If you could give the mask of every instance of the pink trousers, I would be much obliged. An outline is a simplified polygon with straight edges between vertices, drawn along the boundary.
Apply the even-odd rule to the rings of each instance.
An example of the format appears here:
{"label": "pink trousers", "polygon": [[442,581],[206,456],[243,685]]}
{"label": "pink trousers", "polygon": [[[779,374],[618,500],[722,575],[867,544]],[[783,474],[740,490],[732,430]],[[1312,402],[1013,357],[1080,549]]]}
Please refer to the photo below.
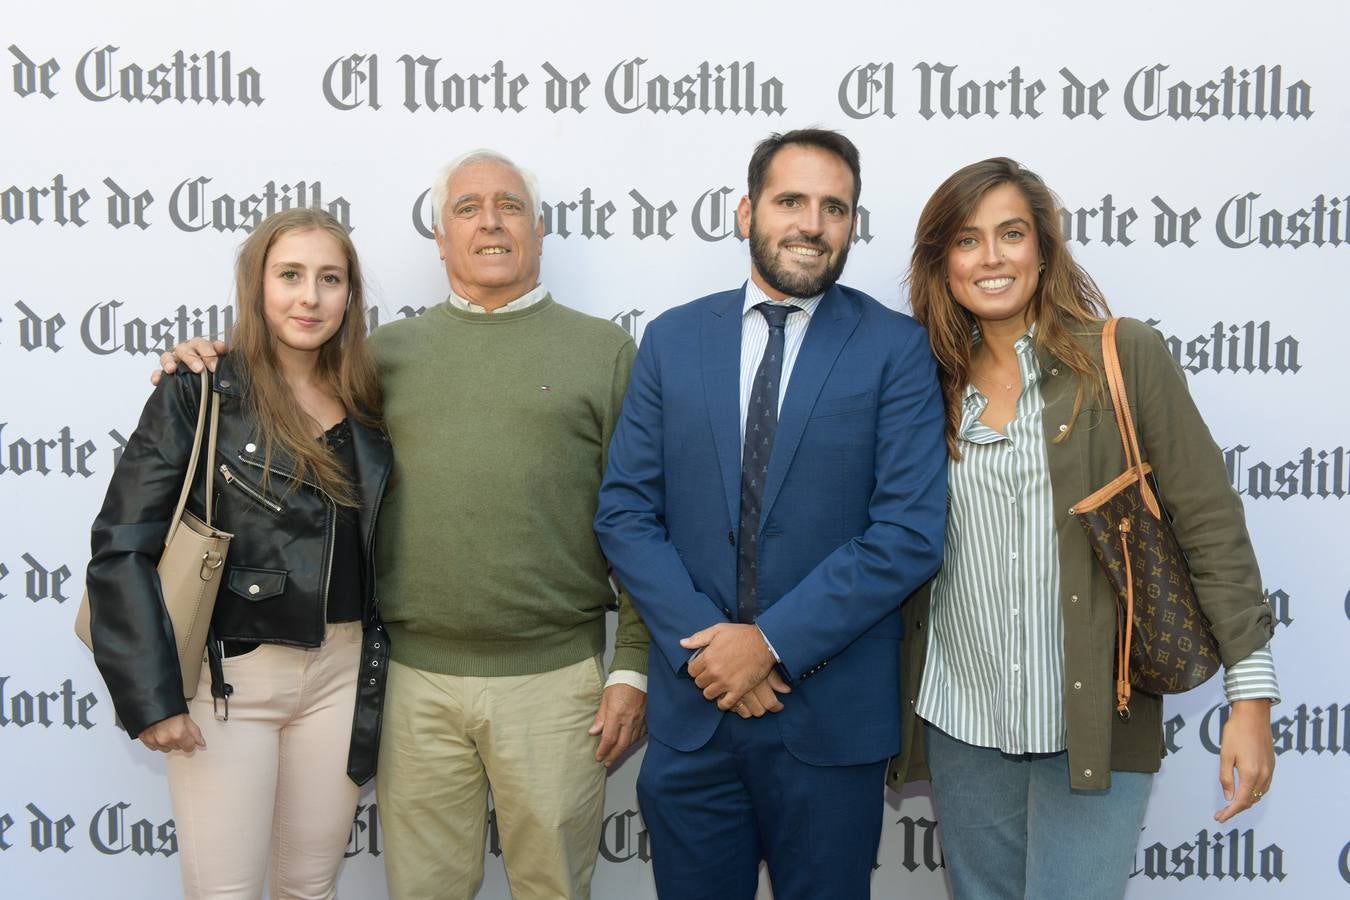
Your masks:
{"label": "pink trousers", "polygon": [[227,722],[216,719],[209,687],[209,666],[203,665],[200,686],[188,709],[207,743],[203,750],[170,753],[167,766],[186,898],[261,899],[265,879],[271,900],[334,898],[339,869],[351,829],[359,790],[345,775],[362,636],[360,623],[329,625],[323,646],[311,650],[265,644],[250,652],[224,661],[225,680],[233,686]]}

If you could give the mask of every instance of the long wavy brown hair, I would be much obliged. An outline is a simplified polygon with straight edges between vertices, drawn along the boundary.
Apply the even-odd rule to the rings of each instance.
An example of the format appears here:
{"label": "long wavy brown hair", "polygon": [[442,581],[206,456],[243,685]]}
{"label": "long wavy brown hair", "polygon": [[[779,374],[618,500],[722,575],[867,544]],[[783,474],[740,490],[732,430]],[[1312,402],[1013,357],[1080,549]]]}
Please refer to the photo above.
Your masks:
{"label": "long wavy brown hair", "polygon": [[[1101,369],[1072,335],[1110,316],[1108,304],[1094,280],[1074,261],[1062,233],[1059,215],[1060,202],[1039,176],[1010,158],[998,157],[967,165],[949,176],[930,197],[919,218],[907,280],[911,305],[917,320],[926,327],[939,368],[939,380],[945,403],[947,444],[952,459],[960,459],[956,436],[962,416],[962,396],[970,377],[974,317],[956,302],[947,284],[949,252],[986,193],[1007,183],[1018,189],[1031,210],[1044,269],[1029,305],[1027,322],[1035,324],[1034,344],[1067,364],[1079,377],[1070,429],[1081,408],[1087,385],[1100,397],[1104,388]],[[1055,441],[1068,436],[1065,430]]]}
{"label": "long wavy brown hair", "polygon": [[382,427],[382,401],[377,367],[366,340],[366,310],[363,281],[355,247],[343,226],[326,211],[295,207],[268,217],[255,228],[239,251],[236,267],[237,320],[232,339],[232,352],[241,356],[247,373],[245,402],[258,424],[264,448],[264,484],[268,481],[273,453],[279,448],[296,463],[288,488],[293,489],[308,477],[337,502],[346,506],[359,506],[359,497],[344,468],[322,440],[315,440],[318,423],[301,408],[281,370],[277,353],[277,340],[265,322],[263,292],[267,254],[280,236],[292,231],[321,230],[335,237],[346,258],[350,297],[341,327],[319,350],[315,373],[345,407],[348,416],[372,428]]}

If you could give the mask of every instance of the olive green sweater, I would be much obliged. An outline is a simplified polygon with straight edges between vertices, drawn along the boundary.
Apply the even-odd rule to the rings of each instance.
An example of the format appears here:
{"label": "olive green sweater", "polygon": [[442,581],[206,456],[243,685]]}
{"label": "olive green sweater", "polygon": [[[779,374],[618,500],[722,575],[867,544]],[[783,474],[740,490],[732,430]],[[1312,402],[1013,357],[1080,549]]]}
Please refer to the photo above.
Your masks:
{"label": "olive green sweater", "polygon": [[[394,447],[396,466],[376,530],[377,593],[395,661],[442,674],[486,676],[530,674],[555,670],[601,652],[605,641],[604,614],[615,600],[592,525],[610,437],[619,412],[635,351],[632,339],[617,326],[559,305],[548,296],[523,310],[493,314],[469,313],[442,302],[418,318],[392,322],[373,333],[373,345],[382,375],[386,423]],[[631,604],[621,606],[613,668],[646,672],[648,633]]]}

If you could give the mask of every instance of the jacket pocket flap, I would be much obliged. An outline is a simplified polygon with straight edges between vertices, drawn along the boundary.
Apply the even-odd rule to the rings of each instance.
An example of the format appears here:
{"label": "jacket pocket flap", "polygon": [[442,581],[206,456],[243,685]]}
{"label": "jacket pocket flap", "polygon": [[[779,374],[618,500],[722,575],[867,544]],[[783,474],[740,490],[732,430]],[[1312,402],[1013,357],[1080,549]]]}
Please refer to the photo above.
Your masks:
{"label": "jacket pocket flap", "polygon": [[230,569],[227,582],[230,590],[242,597],[256,602],[274,597],[284,592],[287,571],[255,568],[235,567]]}
{"label": "jacket pocket flap", "polygon": [[870,391],[839,397],[821,398],[817,403],[812,411],[812,418],[820,418],[864,411],[875,408],[876,403],[875,392]]}

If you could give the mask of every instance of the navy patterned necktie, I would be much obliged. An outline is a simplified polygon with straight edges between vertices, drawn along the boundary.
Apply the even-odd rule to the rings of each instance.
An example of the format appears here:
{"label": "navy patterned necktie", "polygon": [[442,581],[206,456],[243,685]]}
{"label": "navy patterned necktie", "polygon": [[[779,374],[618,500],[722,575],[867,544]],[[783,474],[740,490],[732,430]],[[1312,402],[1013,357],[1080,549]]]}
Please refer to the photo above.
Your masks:
{"label": "navy patterned necktie", "polygon": [[763,302],[753,307],[765,317],[769,328],[768,342],[754,377],[746,418],[743,445],[739,532],[737,544],[737,574],[738,620],[744,623],[754,622],[758,614],[757,589],[757,543],[765,483],[778,417],[778,405],[785,340],[785,323],[789,313],[801,311],[801,307]]}

